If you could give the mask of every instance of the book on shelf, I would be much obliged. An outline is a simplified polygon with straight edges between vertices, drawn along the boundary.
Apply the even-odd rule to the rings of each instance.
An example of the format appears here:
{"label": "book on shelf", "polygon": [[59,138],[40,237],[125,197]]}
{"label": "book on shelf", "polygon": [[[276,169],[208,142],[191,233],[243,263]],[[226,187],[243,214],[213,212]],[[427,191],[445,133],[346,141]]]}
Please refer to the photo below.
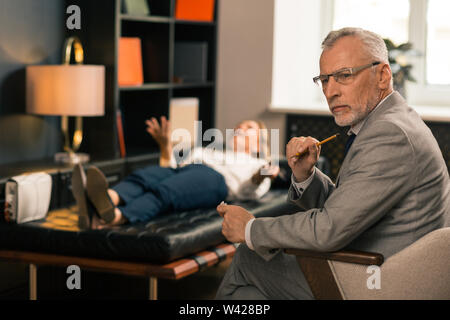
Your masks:
{"label": "book on shelf", "polygon": [[168,50],[157,41],[154,39],[146,38],[142,40],[143,63],[144,73],[144,77],[147,83],[154,82],[158,83],[165,82],[169,82],[168,79],[169,78],[167,65],[168,65]]}
{"label": "book on shelf", "polygon": [[175,17],[178,20],[185,20],[207,22],[213,22],[214,18],[215,0],[176,0],[176,4]]}
{"label": "book on shelf", "polygon": [[121,159],[126,157],[126,149],[124,136],[124,132],[122,118],[122,114],[120,108],[117,110],[116,117],[116,122],[118,137],[119,149]]}
{"label": "book on shelf", "polygon": [[143,73],[142,50],[141,39],[136,37],[121,37],[119,41],[119,52],[118,75],[118,82],[119,86],[143,85]]}
{"label": "book on shelf", "polygon": [[174,75],[178,82],[207,82],[208,48],[207,42],[175,42],[174,63]]}
{"label": "book on shelf", "polygon": [[[199,99],[194,97],[187,97],[185,98],[173,98],[170,100],[169,113],[169,118],[171,126],[171,135],[172,143],[181,146],[193,146],[197,138],[195,122],[198,121],[199,103]],[[176,132],[177,129],[183,129]]]}
{"label": "book on shelf", "polygon": [[122,5],[124,14],[137,15],[143,16],[147,15],[150,15],[150,9],[147,0],[123,0]]}

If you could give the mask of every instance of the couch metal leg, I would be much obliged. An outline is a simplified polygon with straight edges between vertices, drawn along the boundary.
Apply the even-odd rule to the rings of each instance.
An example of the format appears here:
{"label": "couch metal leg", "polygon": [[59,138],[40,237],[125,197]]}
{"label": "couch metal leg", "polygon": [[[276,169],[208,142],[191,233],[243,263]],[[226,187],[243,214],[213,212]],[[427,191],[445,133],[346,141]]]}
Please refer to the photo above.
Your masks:
{"label": "couch metal leg", "polygon": [[32,300],[37,300],[37,266],[34,264],[30,264],[29,267],[29,299]]}
{"label": "couch metal leg", "polygon": [[158,290],[157,285],[158,285],[156,277],[150,277],[149,280],[149,300],[157,300],[157,296]]}

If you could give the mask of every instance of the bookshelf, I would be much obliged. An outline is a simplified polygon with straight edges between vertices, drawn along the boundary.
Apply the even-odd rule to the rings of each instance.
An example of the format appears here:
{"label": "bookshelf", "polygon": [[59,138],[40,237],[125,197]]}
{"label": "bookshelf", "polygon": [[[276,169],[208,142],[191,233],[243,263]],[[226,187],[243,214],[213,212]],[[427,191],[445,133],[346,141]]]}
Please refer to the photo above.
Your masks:
{"label": "bookshelf", "polygon": [[[219,0],[215,0],[215,17],[213,22],[203,22],[180,20],[175,19],[176,0],[147,0],[151,15],[134,15],[124,12],[121,0],[67,0],[67,5],[75,4],[80,7],[82,15],[82,30],[67,31],[67,36],[77,35],[82,41],[85,51],[85,64],[104,64],[106,68],[106,94],[105,117],[87,118],[85,122],[85,140],[81,148],[85,152],[89,153],[93,159],[108,159],[120,157],[116,117],[118,110],[121,114],[127,157],[138,157],[158,153],[158,147],[145,129],[145,119],[152,117],[168,116],[170,99],[178,97],[195,97],[199,99],[199,118],[202,122],[203,131],[213,127],[214,121],[216,86],[217,12]],[[201,42],[207,44],[207,75],[205,81],[179,83],[174,80],[174,67],[175,47],[176,42]],[[142,46],[144,84],[135,86],[118,86],[118,49],[120,37],[140,37]]]}

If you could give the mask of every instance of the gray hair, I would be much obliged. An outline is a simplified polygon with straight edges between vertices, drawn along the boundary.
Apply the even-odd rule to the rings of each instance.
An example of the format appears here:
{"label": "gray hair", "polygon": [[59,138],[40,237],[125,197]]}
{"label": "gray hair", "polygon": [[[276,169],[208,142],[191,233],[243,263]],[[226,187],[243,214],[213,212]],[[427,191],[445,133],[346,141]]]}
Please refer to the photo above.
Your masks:
{"label": "gray hair", "polygon": [[327,36],[322,43],[322,49],[324,50],[331,49],[334,45],[336,41],[344,37],[348,36],[352,36],[356,37],[361,40],[368,55],[375,60],[389,64],[388,51],[385,43],[383,39],[377,34],[373,32],[359,28],[347,27],[335,31],[331,31]]}

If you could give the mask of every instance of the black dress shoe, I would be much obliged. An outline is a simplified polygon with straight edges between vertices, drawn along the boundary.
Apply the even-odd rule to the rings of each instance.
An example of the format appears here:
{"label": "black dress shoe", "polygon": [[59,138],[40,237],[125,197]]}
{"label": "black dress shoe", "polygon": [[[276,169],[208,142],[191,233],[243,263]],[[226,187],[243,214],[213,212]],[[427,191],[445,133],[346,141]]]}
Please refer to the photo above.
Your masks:
{"label": "black dress shoe", "polygon": [[106,224],[110,224],[114,220],[115,216],[115,207],[110,198],[107,191],[108,189],[108,183],[106,178],[100,170],[93,166],[87,169],[87,181],[86,185],[87,195],[89,200],[95,208],[96,212],[99,216]]}

